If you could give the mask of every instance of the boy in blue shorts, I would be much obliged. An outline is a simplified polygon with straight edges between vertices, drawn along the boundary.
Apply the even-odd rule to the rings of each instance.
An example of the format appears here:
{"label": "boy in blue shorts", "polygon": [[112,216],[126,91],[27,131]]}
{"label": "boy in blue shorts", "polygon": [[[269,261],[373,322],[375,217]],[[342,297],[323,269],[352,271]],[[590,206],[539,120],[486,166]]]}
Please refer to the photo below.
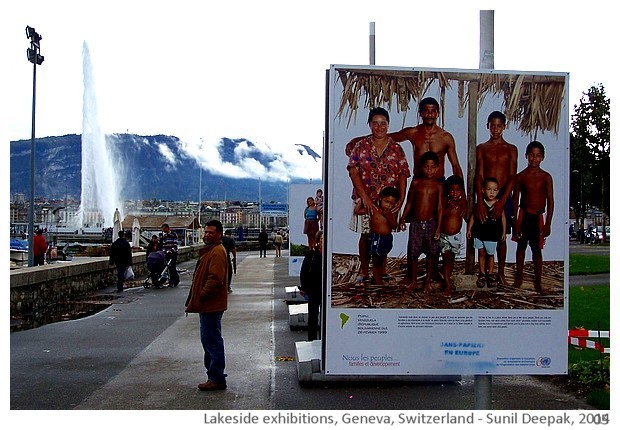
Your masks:
{"label": "boy in blue shorts", "polygon": [[[369,219],[370,229],[367,251],[369,252],[372,263],[373,283],[377,285],[384,285],[383,281],[387,275],[386,270],[387,257],[393,246],[393,238],[392,231],[398,228],[398,224],[395,215],[392,211],[399,197],[399,191],[394,187],[387,186],[381,190],[377,204],[379,210],[373,212]],[[355,207],[354,212],[357,215],[364,215],[366,212],[360,198]]]}
{"label": "boy in blue shorts", "polygon": [[494,205],[498,204],[498,194],[500,189],[500,185],[497,179],[493,177],[488,177],[484,179],[482,187],[483,203],[488,213],[482,222],[476,216],[472,216],[468,222],[467,237],[469,239],[474,238],[474,248],[478,250],[479,270],[477,284],[478,289],[486,286],[490,288],[494,288],[498,286],[498,280],[494,272],[494,256],[498,242],[505,241],[506,235],[506,218],[503,211],[500,218],[493,218]]}

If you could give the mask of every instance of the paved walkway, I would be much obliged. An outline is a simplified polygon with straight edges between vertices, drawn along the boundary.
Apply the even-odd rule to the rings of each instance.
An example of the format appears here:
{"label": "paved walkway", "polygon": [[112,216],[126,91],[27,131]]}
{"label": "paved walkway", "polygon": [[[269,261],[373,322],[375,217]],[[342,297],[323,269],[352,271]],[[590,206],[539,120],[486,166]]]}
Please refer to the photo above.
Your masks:
{"label": "paved walkway", "polygon": [[588,286],[599,285],[610,285],[610,273],[605,274],[579,275],[570,277],[569,282],[570,287]]}
{"label": "paved walkway", "polygon": [[[222,319],[226,347],[228,390],[210,393],[197,391],[196,385],[205,379],[199,335],[198,315],[185,316],[183,305],[189,289],[195,262],[182,263],[181,285],[175,289],[147,290],[137,287],[122,293],[112,306],[97,314],[83,319],[58,323],[11,334],[10,409],[151,410],[345,410],[391,409],[414,410],[430,409],[465,410],[474,408],[473,376],[463,376],[462,381],[447,384],[411,383],[327,383],[312,387],[301,387],[296,377],[296,363],[288,360],[295,355],[295,342],[307,339],[305,331],[290,331],[284,287],[297,284],[297,279],[288,276],[287,258],[258,258],[257,254],[239,253],[239,270],[233,281],[234,292],[230,295],[229,308]],[[588,409],[588,404],[539,378],[525,376],[511,377],[493,377],[493,408],[502,410],[551,409]]]}
{"label": "paved walkway", "polygon": [[[226,352],[226,372],[234,377],[229,378],[227,391],[212,397],[196,390],[196,385],[205,380],[202,349],[199,340],[199,319],[196,313],[180,317],[133,359],[123,371],[82,402],[77,408],[84,409],[269,409],[271,381],[271,372],[273,361],[271,327],[271,303],[273,284],[273,259],[260,259],[251,257],[245,259],[239,275],[235,280],[234,293],[229,296],[229,309],[223,318],[223,334]],[[186,293],[187,287],[180,292]]]}

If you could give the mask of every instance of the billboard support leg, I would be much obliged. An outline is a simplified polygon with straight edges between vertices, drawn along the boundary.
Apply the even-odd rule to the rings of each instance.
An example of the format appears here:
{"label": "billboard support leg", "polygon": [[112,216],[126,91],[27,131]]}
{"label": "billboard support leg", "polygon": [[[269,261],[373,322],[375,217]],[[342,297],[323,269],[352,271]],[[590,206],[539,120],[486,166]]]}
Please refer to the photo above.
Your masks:
{"label": "billboard support leg", "polygon": [[474,409],[479,410],[490,410],[492,401],[491,402],[492,394],[492,375],[474,375],[475,406]]}

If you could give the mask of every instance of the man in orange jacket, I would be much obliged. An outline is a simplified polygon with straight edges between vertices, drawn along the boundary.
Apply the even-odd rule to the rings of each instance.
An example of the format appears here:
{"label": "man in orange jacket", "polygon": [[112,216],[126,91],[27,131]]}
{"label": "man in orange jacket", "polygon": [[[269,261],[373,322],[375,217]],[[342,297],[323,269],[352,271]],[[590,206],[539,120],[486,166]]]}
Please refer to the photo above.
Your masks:
{"label": "man in orange jacket", "polygon": [[223,226],[218,220],[211,220],[205,224],[204,241],[206,246],[199,251],[199,258],[193,278],[191,288],[186,303],[186,313],[198,313],[200,318],[200,331],[201,341],[204,351],[204,364],[207,375],[207,381],[198,385],[199,390],[204,391],[226,390],[225,358],[224,343],[221,332],[221,321],[223,314],[227,309],[228,291],[227,293],[228,260],[227,253],[222,243]]}

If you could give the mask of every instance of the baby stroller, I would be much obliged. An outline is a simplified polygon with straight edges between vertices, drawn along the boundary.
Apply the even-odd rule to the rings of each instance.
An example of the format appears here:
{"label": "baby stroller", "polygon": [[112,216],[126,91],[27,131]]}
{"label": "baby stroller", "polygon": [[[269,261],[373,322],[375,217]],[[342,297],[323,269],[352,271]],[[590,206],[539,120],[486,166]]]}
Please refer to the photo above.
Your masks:
{"label": "baby stroller", "polygon": [[147,259],[147,268],[148,272],[142,286],[147,289],[152,286],[155,288],[162,288],[169,279],[169,268],[170,260],[165,258],[165,255],[163,251],[156,251],[149,253]]}

